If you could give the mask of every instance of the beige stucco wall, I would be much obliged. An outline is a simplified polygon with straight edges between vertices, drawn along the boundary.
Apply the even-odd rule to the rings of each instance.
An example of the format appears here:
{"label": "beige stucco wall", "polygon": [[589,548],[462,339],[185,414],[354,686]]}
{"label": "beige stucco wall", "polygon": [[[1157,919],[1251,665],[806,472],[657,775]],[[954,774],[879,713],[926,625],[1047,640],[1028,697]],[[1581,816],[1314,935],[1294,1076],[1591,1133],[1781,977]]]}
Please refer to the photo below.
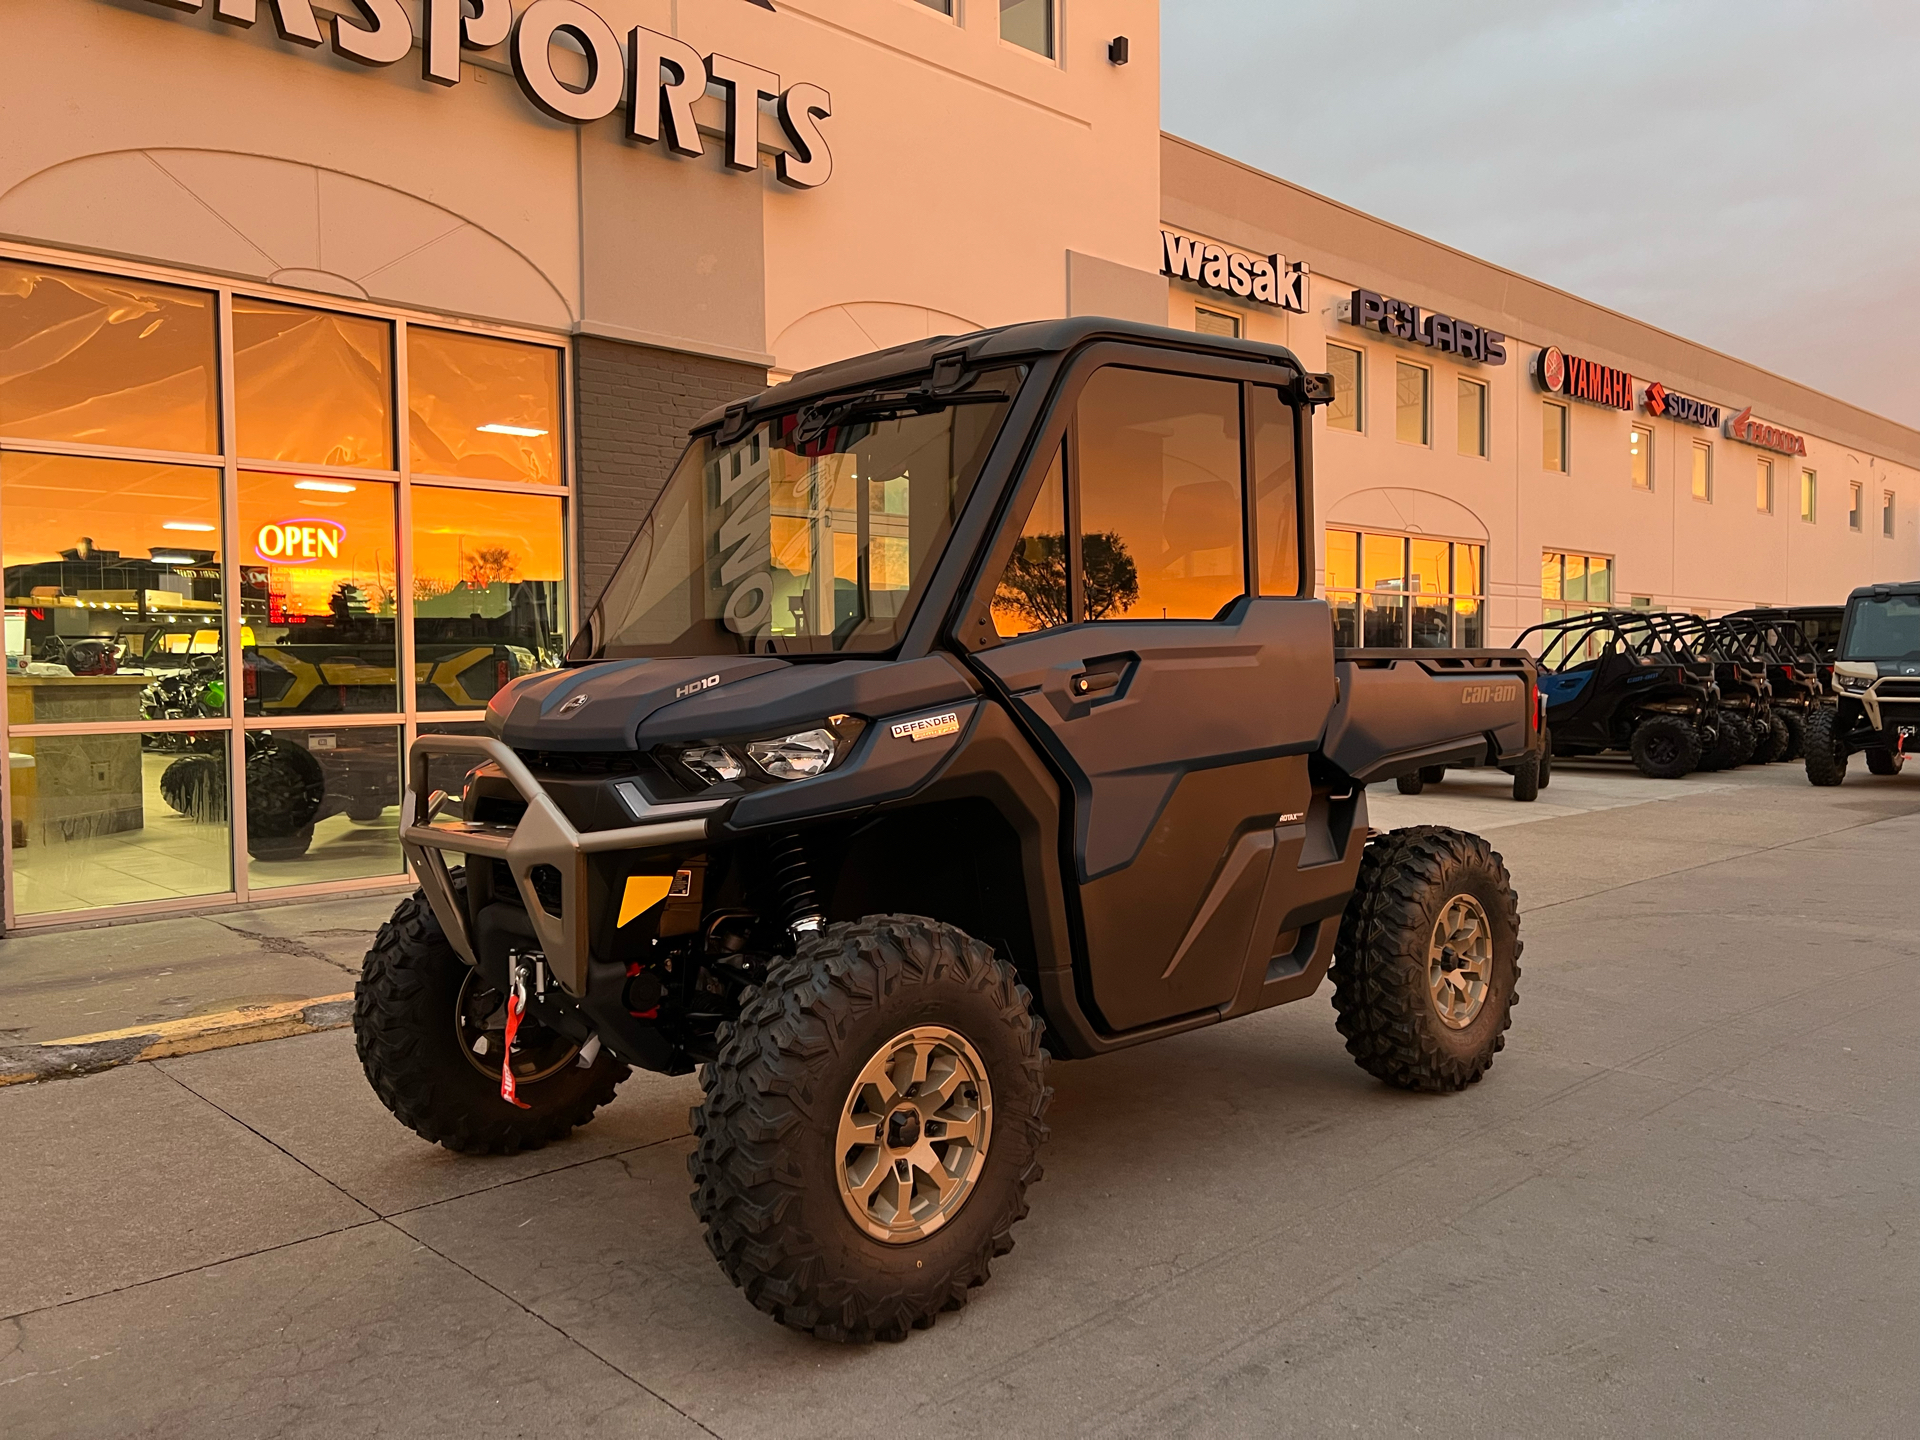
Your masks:
{"label": "beige stucco wall", "polygon": [[[708,153],[688,159],[624,139],[621,113],[583,127],[548,119],[529,102],[507,67],[504,47],[468,56],[459,85],[443,89],[420,78],[420,54],[374,69],[281,41],[265,19],[247,31],[146,0],[0,0],[0,237],[563,331],[577,331],[795,369],[928,334],[1067,312],[1068,252],[1150,273],[1158,202],[1157,0],[1123,0],[1069,9],[1057,64],[1000,41],[996,6],[975,0],[955,22],[909,0],[784,0],[774,12],[736,0],[593,0],[617,35],[639,24],[830,92],[833,178],[815,190],[790,190],[773,178],[779,126],[762,111],[760,171],[742,175],[721,164],[722,102],[717,90],[697,105]],[[1133,38],[1132,64],[1108,65],[1104,48],[1114,33]],[[314,0],[323,29],[345,0]]]}
{"label": "beige stucco wall", "polygon": [[[1312,368],[1324,367],[1328,341],[1358,348],[1367,356],[1362,434],[1315,427],[1316,493],[1321,529],[1328,520],[1478,538],[1460,509],[1478,520],[1489,540],[1490,638],[1502,642],[1540,618],[1541,552],[1561,549],[1614,557],[1617,597],[1718,614],[1758,603],[1830,603],[1867,581],[1920,576],[1920,432],[1380,221],[1171,136],[1161,145],[1166,226],[1229,247],[1308,261],[1314,272],[1309,312],[1293,315],[1243,303],[1183,281],[1168,281],[1168,323],[1191,330],[1196,306],[1240,314],[1247,337],[1288,345]],[[1756,416],[1807,435],[1806,458],[1774,454],[1694,426],[1570,400],[1570,473],[1543,468],[1543,396],[1531,376],[1532,361],[1545,344],[1632,372],[1640,390],[1649,379],[1721,406],[1726,416],[1753,404]],[[1339,321],[1334,306],[1360,286],[1507,333],[1508,362],[1498,367],[1466,362]],[[1395,362],[1404,358],[1432,368],[1431,441],[1423,447],[1395,439]],[[1457,454],[1457,381],[1462,375],[1489,385],[1489,457]],[[1630,485],[1628,431],[1638,423],[1654,432],[1654,486],[1649,493]],[[1712,441],[1716,492],[1710,504],[1689,493],[1693,439]],[[1816,523],[1798,519],[1800,469],[1816,470],[1820,494]],[[1775,511],[1756,509],[1756,460],[1774,461]],[[1861,481],[1868,501],[1861,531],[1849,529],[1848,482]],[[1881,536],[1881,496],[1896,494],[1896,535]]]}

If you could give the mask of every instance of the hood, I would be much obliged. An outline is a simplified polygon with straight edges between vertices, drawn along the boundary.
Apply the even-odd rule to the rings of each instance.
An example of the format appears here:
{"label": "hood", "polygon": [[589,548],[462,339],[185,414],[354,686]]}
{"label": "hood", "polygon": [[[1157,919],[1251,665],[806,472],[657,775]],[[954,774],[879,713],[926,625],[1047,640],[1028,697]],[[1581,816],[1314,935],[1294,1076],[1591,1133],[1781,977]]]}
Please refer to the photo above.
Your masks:
{"label": "hood", "polygon": [[522,677],[497,693],[488,707],[488,730],[513,748],[555,751],[606,752],[635,750],[638,726],[660,708],[768,672],[792,668],[787,661],[769,657],[731,656],[615,660]]}

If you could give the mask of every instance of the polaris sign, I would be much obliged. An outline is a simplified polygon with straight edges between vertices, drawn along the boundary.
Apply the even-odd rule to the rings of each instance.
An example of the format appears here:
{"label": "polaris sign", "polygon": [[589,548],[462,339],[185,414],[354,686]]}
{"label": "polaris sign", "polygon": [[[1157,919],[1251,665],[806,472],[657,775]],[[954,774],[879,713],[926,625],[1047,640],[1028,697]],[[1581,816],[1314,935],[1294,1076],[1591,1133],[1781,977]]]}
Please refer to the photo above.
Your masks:
{"label": "polaris sign", "polygon": [[1163,230],[1163,274],[1186,280],[1223,293],[1301,314],[1308,309],[1308,268],[1304,262],[1288,265],[1282,255],[1249,255]]}
{"label": "polaris sign", "polygon": [[1442,314],[1422,312],[1417,305],[1358,288],[1341,307],[1340,318],[1353,325],[1377,330],[1382,334],[1489,365],[1500,365],[1506,363],[1505,334]]}

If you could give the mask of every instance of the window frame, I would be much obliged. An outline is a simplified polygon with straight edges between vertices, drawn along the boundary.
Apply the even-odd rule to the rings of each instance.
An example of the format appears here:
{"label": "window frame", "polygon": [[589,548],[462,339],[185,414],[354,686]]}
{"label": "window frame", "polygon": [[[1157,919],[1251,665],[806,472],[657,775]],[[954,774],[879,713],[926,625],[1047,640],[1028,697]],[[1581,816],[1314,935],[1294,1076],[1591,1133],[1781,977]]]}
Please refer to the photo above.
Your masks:
{"label": "window frame", "polygon": [[[1456,374],[1456,450],[1463,458],[1490,459],[1490,388],[1487,383],[1463,374]],[[1479,448],[1472,450],[1464,449],[1459,442],[1460,418],[1466,408],[1459,404],[1459,398],[1470,388],[1477,396]]]}
{"label": "window frame", "polygon": [[997,43],[1058,67],[1063,46],[1063,6],[1060,0],[1043,0],[1047,15],[1047,32],[1048,48],[1044,51],[1034,49],[1008,37],[1005,32],[1005,11],[1003,5],[996,3],[994,12]]}
{"label": "window frame", "polygon": [[1815,468],[1802,467],[1800,471],[1800,522],[1817,525],[1818,521],[1818,472]]}
{"label": "window frame", "polygon": [[1858,480],[1849,482],[1850,490],[1849,529],[1855,533],[1864,533],[1865,519],[1865,494],[1864,483]]}
{"label": "window frame", "polygon": [[[1207,334],[1232,338],[1242,338],[1242,318],[1236,313],[1204,305],[1194,306],[1196,333]],[[1205,331],[1200,328],[1200,319],[1203,315],[1228,322],[1233,328],[1229,331]]]}
{"label": "window frame", "polygon": [[[1260,588],[1258,543],[1260,518],[1255,471],[1253,410],[1246,393],[1251,386],[1286,391],[1291,376],[1267,364],[1218,357],[1188,356],[1171,365],[1165,352],[1143,350],[1123,342],[1099,342],[1084,349],[1053,383],[1046,413],[1018,475],[996,506],[991,541],[977,569],[957,640],[970,649],[993,648],[1073,626],[1114,623],[1231,624],[1233,616],[1102,622],[1086,621],[1079,545],[1082,523],[1079,486],[1078,405],[1088,381],[1103,368],[1118,367],[1178,377],[1231,382],[1240,387],[1243,593],[1240,600],[1308,600],[1316,598],[1313,497],[1310,466],[1310,415],[1296,413],[1293,440],[1296,587],[1290,594],[1269,594]],[[1041,493],[1055,453],[1063,453],[1063,500],[1070,619],[1061,627],[1001,637],[992,621],[992,602],[1015,546]]]}
{"label": "window frame", "polygon": [[[1395,356],[1395,434],[1397,442],[1429,449],[1433,448],[1433,367],[1414,360]],[[1417,441],[1406,439],[1400,435],[1400,415],[1402,408],[1399,396],[1400,377],[1402,369],[1419,373],[1422,377],[1421,424],[1421,436]]]}
{"label": "window frame", "polygon": [[[1352,427],[1337,426],[1328,418],[1324,428],[1331,433],[1351,433],[1362,435],[1367,433],[1368,410],[1365,401],[1366,392],[1367,352],[1363,347],[1330,340],[1325,343],[1326,351],[1340,350],[1354,356],[1354,380],[1352,391],[1354,422]],[[1328,373],[1333,373],[1330,362],[1327,366]]]}
{"label": "window frame", "polygon": [[1694,467],[1690,472],[1690,496],[1696,501],[1711,504],[1714,500],[1714,448],[1710,441],[1696,439],[1691,443]]}
{"label": "window frame", "polygon": [[1896,492],[1891,489],[1883,490],[1881,532],[1883,538],[1891,539],[1895,537],[1897,517],[1896,512]]}
{"label": "window frame", "polygon": [[[1,738],[98,734],[218,733],[224,737],[228,777],[245,773],[245,734],[255,731],[393,730],[404,753],[420,732],[485,721],[486,709],[430,711],[418,705],[414,602],[412,582],[395,587],[396,706],[392,710],[277,716],[246,715],[239,487],[246,472],[395,486],[395,574],[413,577],[413,485],[542,496],[560,502],[564,603],[570,628],[581,618],[577,553],[576,430],[572,338],[523,326],[473,322],[423,309],[339,297],[157,264],[73,253],[50,246],[0,242],[0,260],[200,290],[215,297],[216,317],[214,341],[220,447],[213,455],[0,437],[0,448],[14,453],[186,465],[220,473],[222,640],[229,713],[216,719],[12,723],[0,718]],[[388,323],[391,469],[275,461],[241,456],[238,445],[233,305],[236,297]],[[556,475],[552,484],[412,474],[407,333],[414,326],[544,347],[558,353]],[[0,786],[0,828],[4,828],[4,902],[0,922],[9,930],[245,904],[263,895],[286,900],[408,888],[412,882],[404,861],[392,873],[268,886],[249,882],[245,805],[232,803],[228,820],[231,886],[223,892],[20,915],[15,906],[12,785]],[[242,787],[229,782],[228,792],[237,802]]]}
{"label": "window frame", "polygon": [[[1449,642],[1459,644],[1459,600],[1473,600],[1480,606],[1481,644],[1485,645],[1489,602],[1489,539],[1455,535],[1370,529],[1355,522],[1327,522],[1322,528],[1323,537],[1337,533],[1355,536],[1355,567],[1352,586],[1335,585],[1329,576],[1320,587],[1322,597],[1335,612],[1341,603],[1350,603],[1354,606],[1355,644],[1349,648],[1425,649],[1435,647],[1370,647],[1364,644],[1366,596],[1392,596],[1401,601],[1403,638],[1411,642],[1412,610],[1415,593],[1442,598],[1449,613]],[[1447,585],[1441,592],[1416,592],[1411,589],[1412,543],[1416,541],[1443,543],[1449,547]],[[1367,584],[1367,538],[1396,540],[1402,549],[1398,590]],[[1461,546],[1479,550],[1479,591],[1463,591],[1458,586]]]}
{"label": "window frame", "polygon": [[[1543,435],[1542,468],[1546,474],[1571,475],[1571,439],[1570,406],[1563,402],[1550,399],[1543,399]],[[1545,445],[1549,424],[1557,427],[1560,439],[1559,456],[1560,464],[1556,467],[1549,464],[1545,452]]]}
{"label": "window frame", "polygon": [[[1649,423],[1635,422],[1629,428],[1629,474],[1630,488],[1645,493],[1652,493],[1656,490],[1654,465],[1655,461],[1655,440],[1653,426]],[[1633,478],[1633,461],[1632,444],[1634,435],[1640,436],[1644,450],[1641,468],[1644,475],[1644,483]]]}
{"label": "window frame", "polygon": [[1776,500],[1774,463],[1769,457],[1756,457],[1756,507],[1758,512],[1765,515],[1774,515]]}
{"label": "window frame", "polygon": [[[1616,555],[1572,550],[1561,547],[1542,547],[1543,570],[1547,556],[1558,556],[1560,561],[1560,597],[1549,597],[1542,591],[1542,622],[1577,615],[1618,608],[1619,582],[1618,559]],[[1575,557],[1582,559],[1587,565],[1586,574],[1591,575],[1593,561],[1605,562],[1609,575],[1609,598],[1602,603],[1587,599],[1572,601],[1565,596],[1566,560]],[[1549,610],[1556,610],[1558,614],[1550,614]]]}

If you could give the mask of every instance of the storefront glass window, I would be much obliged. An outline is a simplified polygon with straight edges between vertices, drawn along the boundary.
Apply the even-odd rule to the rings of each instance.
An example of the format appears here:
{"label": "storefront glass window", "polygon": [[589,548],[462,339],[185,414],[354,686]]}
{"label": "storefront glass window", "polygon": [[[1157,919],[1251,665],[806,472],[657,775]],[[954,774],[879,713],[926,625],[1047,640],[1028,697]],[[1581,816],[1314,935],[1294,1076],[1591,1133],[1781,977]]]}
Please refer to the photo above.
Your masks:
{"label": "storefront glass window", "polygon": [[397,830],[400,798],[401,735],[397,727],[336,727],[247,731],[248,885],[260,889],[400,874],[404,866]]}
{"label": "storefront glass window", "polygon": [[1041,55],[1050,57],[1054,55],[1053,12],[1054,0],[999,0],[1001,33],[1003,39]]}
{"label": "storefront glass window", "polygon": [[64,735],[13,734],[9,745],[8,770],[13,818],[13,898],[16,915],[36,915],[222,893],[232,888],[225,730],[196,735],[173,732]]}
{"label": "storefront glass window", "polygon": [[412,490],[414,639],[417,707],[422,711],[484,708],[498,689],[515,677],[558,666],[567,641],[564,594],[564,542],[560,501],[545,496],[420,486]]}
{"label": "storefront glass window", "polygon": [[408,329],[408,372],[411,466],[415,476],[437,475],[546,484],[558,483],[561,421],[559,353],[551,348],[417,326]]}
{"label": "storefront glass window", "polygon": [[[1423,536],[1329,529],[1326,535],[1327,600],[1333,611],[1336,645],[1432,648],[1484,645],[1484,546]],[[1358,577],[1360,594],[1348,591]]]}
{"label": "storefront glass window", "polygon": [[210,292],[0,259],[0,436],[88,445],[213,454],[220,449],[215,350],[216,297]]}
{"label": "storefront glass window", "polygon": [[219,470],[131,461],[0,452],[0,515],[4,516],[7,666],[11,723],[224,715]]}
{"label": "storefront glass window", "polygon": [[392,713],[399,708],[395,685],[397,589],[394,486],[377,480],[321,481],[295,476],[243,472],[240,479],[242,645],[245,665],[245,714],[254,717],[350,712]]}
{"label": "storefront glass window", "polygon": [[380,320],[237,297],[233,300],[234,364],[239,455],[252,459],[378,470],[393,469],[391,382],[392,325]]}
{"label": "storefront glass window", "polygon": [[1571,615],[1609,608],[1615,599],[1612,558],[1568,552],[1544,551],[1542,559],[1543,620],[1556,620]]}

